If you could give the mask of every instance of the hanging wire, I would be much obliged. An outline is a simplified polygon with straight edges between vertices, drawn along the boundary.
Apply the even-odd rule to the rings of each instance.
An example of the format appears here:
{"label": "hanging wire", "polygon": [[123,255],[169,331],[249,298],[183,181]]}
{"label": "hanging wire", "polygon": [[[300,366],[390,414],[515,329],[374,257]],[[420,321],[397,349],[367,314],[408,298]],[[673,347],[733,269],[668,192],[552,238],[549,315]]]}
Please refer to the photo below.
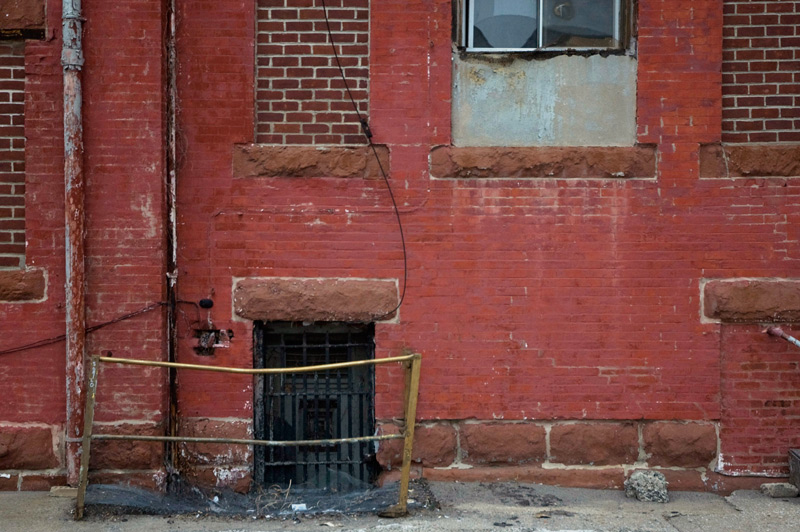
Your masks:
{"label": "hanging wire", "polygon": [[348,84],[347,79],[338,54],[329,19],[327,6],[325,0],[321,0],[327,32],[335,60],[343,83],[354,110],[357,116],[363,132],[376,160],[391,199],[399,230],[402,245],[403,257],[403,284],[400,297],[397,306],[390,311],[379,317],[381,319],[394,314],[401,306],[405,298],[408,276],[408,265],[407,252],[402,222],[396,200],[386,172],[382,164],[372,139],[373,135],[368,122],[366,118],[362,116]]}
{"label": "hanging wire", "polygon": [[[107,321],[86,328],[85,331],[88,334],[113,324],[128,320],[151,311],[157,308],[169,305],[164,301],[153,303],[135,311],[122,315]],[[66,339],[66,334],[60,335],[40,340],[26,344],[6,349],[0,350],[0,355],[9,354],[59,343]],[[180,300],[176,303],[181,303],[197,305],[197,302]]]}

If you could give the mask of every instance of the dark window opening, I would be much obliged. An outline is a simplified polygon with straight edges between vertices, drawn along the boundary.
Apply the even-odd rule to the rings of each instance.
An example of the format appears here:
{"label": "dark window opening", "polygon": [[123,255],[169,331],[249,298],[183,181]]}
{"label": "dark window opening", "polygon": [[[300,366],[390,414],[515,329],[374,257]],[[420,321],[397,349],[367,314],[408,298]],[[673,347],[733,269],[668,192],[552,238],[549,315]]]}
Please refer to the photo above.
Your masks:
{"label": "dark window opening", "polygon": [[629,0],[460,0],[456,15],[459,19],[460,36],[457,42],[469,52],[496,52],[580,50],[611,50],[625,48],[629,23]]}
{"label": "dark window opening", "polygon": [[[374,366],[362,366],[304,373],[257,376],[255,383],[254,429],[256,439],[283,441],[318,440],[372,436],[375,430],[374,397]],[[368,488],[374,481],[378,472],[373,441],[326,445],[278,447],[256,446],[254,479],[257,486],[267,487],[273,485],[328,489],[339,491]],[[256,322],[255,327],[254,365],[258,368],[288,368],[374,359],[374,324],[322,323],[308,325],[292,322]]]}

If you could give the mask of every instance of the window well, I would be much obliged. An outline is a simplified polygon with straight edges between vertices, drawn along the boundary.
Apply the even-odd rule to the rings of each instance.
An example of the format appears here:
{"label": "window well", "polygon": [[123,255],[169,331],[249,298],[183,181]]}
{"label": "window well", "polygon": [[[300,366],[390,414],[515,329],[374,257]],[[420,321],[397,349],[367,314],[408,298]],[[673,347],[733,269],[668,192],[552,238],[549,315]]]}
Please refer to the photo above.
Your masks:
{"label": "window well", "polygon": [[[255,381],[254,422],[256,439],[283,441],[318,440],[372,436],[375,430],[374,397],[374,367],[370,365],[321,371],[258,376]],[[268,487],[272,485],[328,489],[340,491],[366,488],[374,481],[378,471],[373,441],[319,446],[256,447],[254,479],[258,486]],[[256,322],[255,327],[254,363],[256,368],[288,368],[374,359],[374,324],[322,323],[308,325],[292,322]]]}

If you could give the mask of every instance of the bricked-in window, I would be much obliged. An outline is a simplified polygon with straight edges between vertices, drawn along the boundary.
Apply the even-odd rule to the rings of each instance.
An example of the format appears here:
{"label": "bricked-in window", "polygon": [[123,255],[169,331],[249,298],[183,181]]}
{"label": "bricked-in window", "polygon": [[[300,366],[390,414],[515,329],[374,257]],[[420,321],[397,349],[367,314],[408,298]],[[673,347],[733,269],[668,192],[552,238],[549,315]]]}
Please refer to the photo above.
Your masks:
{"label": "bricked-in window", "polygon": [[24,151],[25,147],[24,126],[24,41],[0,41],[0,269],[24,267],[25,239],[25,209],[24,204],[25,170]]}
{"label": "bricked-in window", "polygon": [[[321,0],[257,0],[256,83],[256,142],[274,144],[358,144],[366,142],[337,67],[328,37]],[[366,116],[368,108],[369,40],[369,0],[326,0],[331,28],[348,84],[361,113]]]}
{"label": "bricked-in window", "polygon": [[723,142],[755,142],[800,141],[800,91],[798,87],[798,66],[800,59],[800,1],[784,0],[778,1],[724,0],[723,113]]}

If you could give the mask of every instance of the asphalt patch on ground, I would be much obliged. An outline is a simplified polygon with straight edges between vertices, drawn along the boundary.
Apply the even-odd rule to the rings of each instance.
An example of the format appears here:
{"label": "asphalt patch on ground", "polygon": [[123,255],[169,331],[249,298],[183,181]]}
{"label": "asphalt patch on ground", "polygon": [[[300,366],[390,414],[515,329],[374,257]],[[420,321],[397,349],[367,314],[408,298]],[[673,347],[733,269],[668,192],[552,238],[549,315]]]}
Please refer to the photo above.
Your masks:
{"label": "asphalt patch on ground", "polygon": [[490,490],[494,496],[498,498],[500,502],[510,505],[525,507],[553,507],[563,505],[563,501],[554,495],[550,494],[539,494],[534,487],[528,486],[505,483],[499,484],[481,483],[481,486]]}
{"label": "asphalt patch on ground", "polygon": [[[248,494],[240,494],[230,490],[202,489],[184,484],[168,493],[160,493],[130,486],[108,485],[89,485],[86,493],[85,512],[86,517],[103,517],[129,515],[178,515],[283,518],[301,515],[312,516],[330,514],[354,515],[373,514],[397,504],[399,485],[395,483],[383,487],[349,492],[334,492],[318,489],[294,489],[275,486]],[[410,482],[408,510],[433,509],[439,507],[425,480],[418,480]]]}

